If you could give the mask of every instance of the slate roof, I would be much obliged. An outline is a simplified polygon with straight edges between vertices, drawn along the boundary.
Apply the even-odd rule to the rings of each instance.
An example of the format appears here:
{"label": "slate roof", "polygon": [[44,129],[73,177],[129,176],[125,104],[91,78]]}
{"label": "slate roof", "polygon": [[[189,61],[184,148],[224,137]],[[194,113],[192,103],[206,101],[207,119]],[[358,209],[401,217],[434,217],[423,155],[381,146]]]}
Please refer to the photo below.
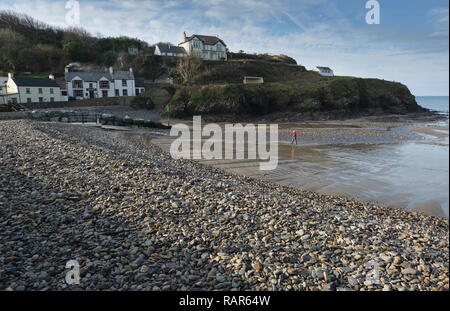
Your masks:
{"label": "slate roof", "polygon": [[107,73],[95,72],[67,72],[66,75],[66,81],[71,81],[76,77],[80,77],[83,81],[90,82],[96,82],[103,78],[105,78],[109,80],[109,81],[118,80],[134,80],[134,75],[132,72],[128,71],[114,71],[112,75],[108,72]]}
{"label": "slate roof", "polygon": [[144,78],[135,78],[135,86],[138,87],[145,87],[145,82]]}
{"label": "slate roof", "polygon": [[24,87],[54,87],[58,88],[59,86],[56,82],[56,81],[51,79],[45,78],[40,78],[20,77],[14,77],[13,80],[17,86]]}
{"label": "slate roof", "polygon": [[186,54],[186,52],[184,49],[184,48],[164,43],[159,43],[157,45],[161,53],[171,53],[182,54]]}
{"label": "slate roof", "polygon": [[215,36],[211,36],[201,35],[194,34],[186,39],[187,40],[179,44],[181,44],[192,40],[195,38],[197,38],[203,42],[203,44],[208,45],[215,45],[219,42],[221,42],[226,48],[226,45],[223,40]]}

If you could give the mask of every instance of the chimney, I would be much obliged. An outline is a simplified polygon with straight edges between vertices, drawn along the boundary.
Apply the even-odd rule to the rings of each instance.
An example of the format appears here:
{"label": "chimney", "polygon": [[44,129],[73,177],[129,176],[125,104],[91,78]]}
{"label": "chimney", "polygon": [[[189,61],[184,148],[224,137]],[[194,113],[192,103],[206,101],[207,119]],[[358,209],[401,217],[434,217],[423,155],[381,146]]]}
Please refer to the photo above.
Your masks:
{"label": "chimney", "polygon": [[133,69],[131,68],[128,70],[132,73],[133,73]]}
{"label": "chimney", "polygon": [[50,74],[49,77],[49,79],[54,80],[55,80],[55,78],[53,74]]}
{"label": "chimney", "polygon": [[113,67],[109,67],[109,73],[112,75],[114,72]]}
{"label": "chimney", "polygon": [[183,41],[184,43],[187,39],[186,33],[184,30],[183,35]]}

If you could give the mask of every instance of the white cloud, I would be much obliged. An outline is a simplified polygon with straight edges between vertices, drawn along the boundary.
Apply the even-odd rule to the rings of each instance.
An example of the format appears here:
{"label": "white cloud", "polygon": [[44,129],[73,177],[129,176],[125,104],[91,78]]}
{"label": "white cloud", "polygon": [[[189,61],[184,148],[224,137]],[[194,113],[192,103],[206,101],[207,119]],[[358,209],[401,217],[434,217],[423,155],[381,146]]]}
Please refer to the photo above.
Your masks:
{"label": "white cloud", "polygon": [[[247,0],[216,0],[171,1],[155,0],[151,1],[119,0],[81,1],[81,26],[94,34],[100,33],[106,36],[125,35],[142,39],[152,44],[161,41],[179,43],[184,29],[188,34],[197,33],[219,35],[233,51],[243,50],[247,52],[278,54],[286,54],[295,58],[301,64],[310,69],[317,64],[333,67],[337,74],[381,78],[403,82],[417,95],[427,94],[448,95],[448,8],[436,8],[424,13],[424,19],[428,18],[434,27],[431,33],[415,33],[377,26],[362,25],[357,27],[341,12],[336,2],[327,0],[279,1]],[[0,0],[0,9],[10,9],[27,14],[53,25],[65,26],[65,1],[37,0],[17,0],[11,1]]]}

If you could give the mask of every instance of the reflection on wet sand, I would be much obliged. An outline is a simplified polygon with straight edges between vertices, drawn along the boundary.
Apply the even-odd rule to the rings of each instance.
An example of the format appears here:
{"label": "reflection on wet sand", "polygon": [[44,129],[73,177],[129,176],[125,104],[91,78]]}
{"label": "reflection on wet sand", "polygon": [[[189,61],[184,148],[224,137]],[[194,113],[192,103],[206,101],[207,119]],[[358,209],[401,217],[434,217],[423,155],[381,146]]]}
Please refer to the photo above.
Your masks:
{"label": "reflection on wet sand", "polygon": [[[397,208],[420,211],[430,215],[448,217],[449,196],[448,189],[448,122],[447,126],[430,128],[409,126],[392,128],[379,127],[373,134],[370,128],[359,128],[354,124],[339,128],[320,126],[308,127],[304,125],[286,126],[286,138],[280,130],[279,155],[279,165],[274,171],[259,171],[259,160],[201,160],[203,163],[221,168],[233,173],[254,177],[325,194],[351,197]],[[169,150],[172,139],[167,137],[152,140],[166,150]],[[289,136],[292,128],[297,129],[298,146],[291,146]]]}

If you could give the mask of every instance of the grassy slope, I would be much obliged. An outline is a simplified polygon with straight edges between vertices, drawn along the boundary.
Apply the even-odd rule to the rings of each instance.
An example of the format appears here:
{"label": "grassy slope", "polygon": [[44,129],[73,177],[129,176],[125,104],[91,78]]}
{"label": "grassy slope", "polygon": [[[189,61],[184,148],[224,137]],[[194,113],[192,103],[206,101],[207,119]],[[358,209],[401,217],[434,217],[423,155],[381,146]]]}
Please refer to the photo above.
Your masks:
{"label": "grassy slope", "polygon": [[[203,70],[196,76],[193,85],[180,87],[171,101],[172,111],[180,117],[198,113],[205,114],[263,115],[273,113],[290,111],[304,113],[312,113],[337,112],[341,114],[371,114],[416,112],[420,110],[408,89],[403,84],[374,79],[365,79],[350,77],[342,77],[324,78],[314,72],[307,71],[304,67],[290,64],[269,62],[262,60],[234,60],[227,62],[205,63]],[[243,85],[242,80],[245,75],[252,76],[262,76],[265,80],[264,85]]]}

